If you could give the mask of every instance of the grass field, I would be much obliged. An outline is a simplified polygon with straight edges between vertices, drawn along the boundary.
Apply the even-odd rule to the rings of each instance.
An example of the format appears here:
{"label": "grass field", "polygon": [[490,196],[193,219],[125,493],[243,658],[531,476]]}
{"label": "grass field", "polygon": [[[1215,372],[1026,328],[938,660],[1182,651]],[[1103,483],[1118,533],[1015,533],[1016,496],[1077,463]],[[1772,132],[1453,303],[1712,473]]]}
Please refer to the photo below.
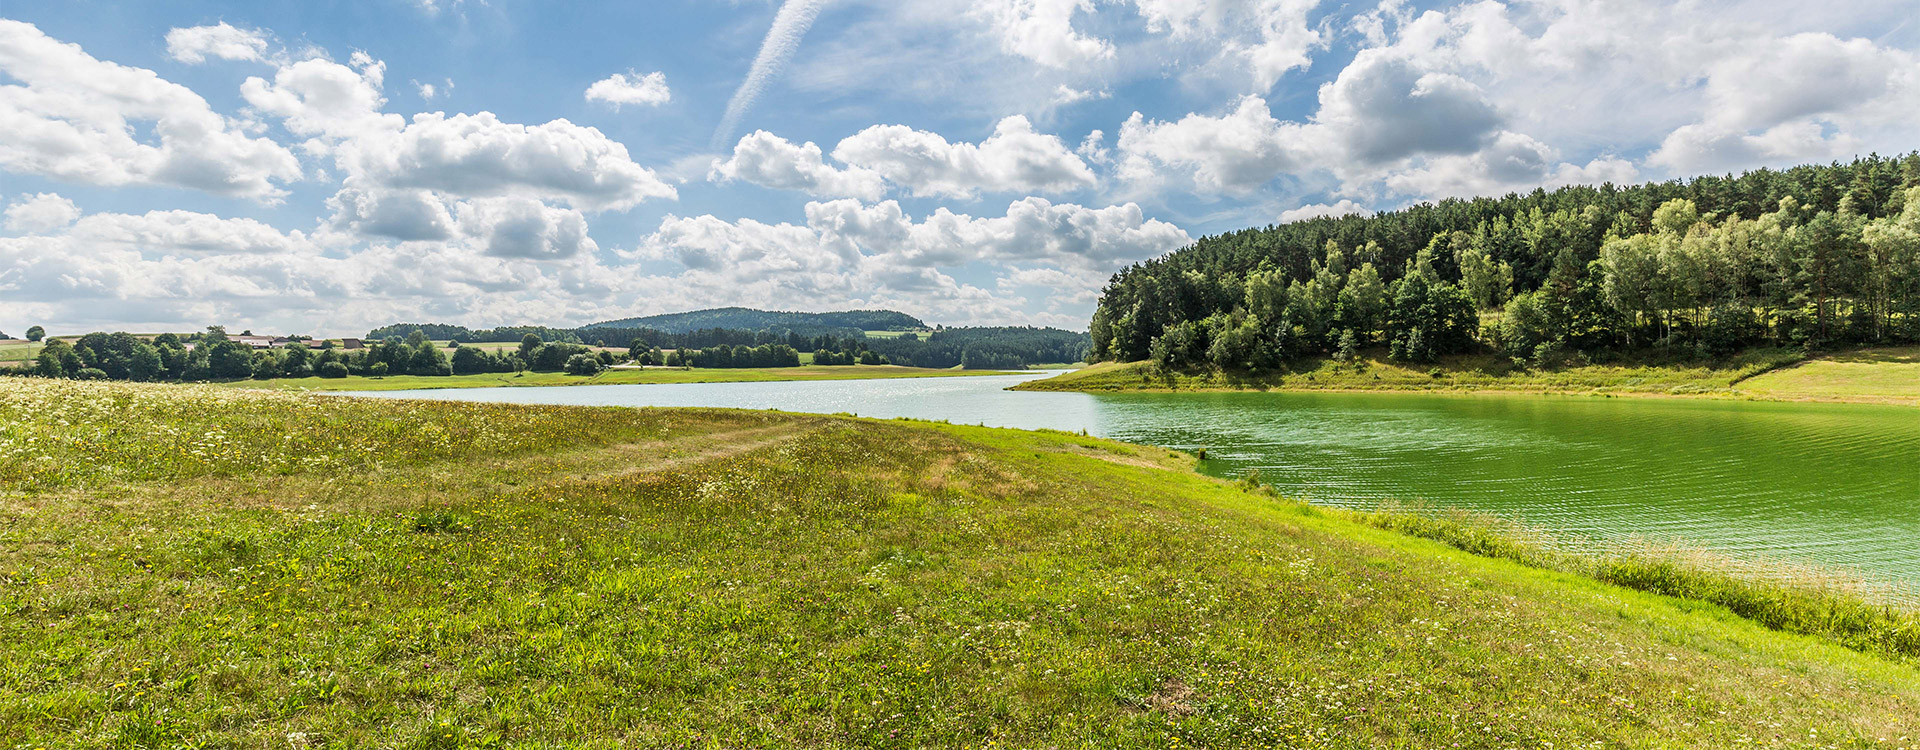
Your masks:
{"label": "grass field", "polygon": [[740,411],[603,409],[359,400],[190,386],[0,380],[0,726],[0,747],[416,748],[823,747],[1914,747],[1920,743],[1920,672],[1911,664],[1764,628],[1712,604],[1645,593],[1459,550],[1195,474],[1186,455],[1072,435]]}
{"label": "grass field", "polygon": [[41,348],[40,344],[23,341],[14,341],[6,343],[0,343],[0,363],[12,363],[29,362],[36,356]]}
{"label": "grass field", "polygon": [[1382,356],[1365,357],[1351,365],[1327,359],[1312,359],[1298,370],[1250,377],[1216,373],[1189,374],[1161,372],[1147,363],[1102,363],[1051,378],[1023,383],[1015,389],[1081,391],[1294,390],[1494,391],[1714,397],[1855,402],[1920,405],[1920,347],[1858,350],[1808,359],[1793,349],[1760,349],[1714,362],[1642,363],[1579,366],[1544,370],[1520,369],[1491,356],[1454,356],[1429,366],[1390,362]]}
{"label": "grass field", "polygon": [[285,390],[352,391],[495,387],[742,382],[875,379],[966,376],[1004,374],[996,371],[969,371],[954,369],[930,369],[883,365],[836,366],[776,368],[609,369],[596,376],[575,376],[562,373],[494,373],[473,375],[360,377],[329,379],[316,377],[237,381],[220,384],[227,387]]}
{"label": "grass field", "polygon": [[1737,383],[1736,390],[1761,397],[1788,400],[1844,400],[1912,405],[1920,405],[1920,347],[1888,347],[1825,355],[1765,373]]}

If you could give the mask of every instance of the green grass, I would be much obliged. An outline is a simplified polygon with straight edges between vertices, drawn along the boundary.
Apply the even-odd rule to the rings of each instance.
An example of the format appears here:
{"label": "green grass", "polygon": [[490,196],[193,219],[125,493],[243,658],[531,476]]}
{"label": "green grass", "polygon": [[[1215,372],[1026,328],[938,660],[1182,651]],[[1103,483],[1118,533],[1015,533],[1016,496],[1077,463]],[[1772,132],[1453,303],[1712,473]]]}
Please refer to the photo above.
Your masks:
{"label": "green grass", "polygon": [[41,348],[40,344],[24,342],[20,343],[0,344],[0,363],[20,363],[32,361]]}
{"label": "green grass", "polygon": [[236,381],[220,384],[229,387],[286,390],[339,391],[366,391],[491,387],[750,382],[874,379],[965,376],[1006,374],[994,371],[966,371],[955,369],[931,369],[884,365],[852,365],[848,366],[807,366],[784,368],[609,369],[596,376],[576,376],[559,373],[534,372],[444,376],[426,376],[350,377],[336,380],[316,377]]}
{"label": "green grass", "polygon": [[[0,455],[29,468],[0,475],[0,747],[503,747],[1552,747],[1913,746],[1920,733],[1920,673],[1910,664],[1763,627],[1716,604],[1640,592],[1410,536],[1195,474],[1182,454],[1059,433],[717,410],[636,410],[350,400],[200,387],[0,380]],[[215,436],[199,459],[172,448],[180,437]],[[358,458],[306,466],[290,458],[317,451]]]}
{"label": "green grass", "polygon": [[[1493,391],[1756,398],[1775,398],[1775,393],[1749,388],[1748,383],[1805,359],[1805,355],[1790,349],[1757,349],[1714,361],[1665,360],[1651,355],[1642,361],[1611,364],[1594,364],[1547,369],[1516,368],[1510,361],[1487,355],[1456,355],[1432,364],[1399,363],[1386,360],[1383,352],[1371,352],[1357,362],[1344,364],[1328,358],[1312,358],[1288,370],[1254,375],[1210,371],[1197,373],[1166,373],[1148,363],[1102,363],[1051,378],[1023,383],[1016,390],[1103,391],[1314,390],[1373,391]],[[1881,393],[1876,385],[1866,385],[1854,393],[1840,388],[1820,394],[1823,400],[1871,400]],[[1898,382],[1899,374],[1889,372],[1884,379]]]}
{"label": "green grass", "polygon": [[1920,405],[1920,347],[1885,347],[1830,354],[1768,372],[1740,382],[1737,387],[1740,391],[1767,398],[1786,400],[1842,400],[1909,405]]}
{"label": "green grass", "polygon": [[1715,560],[1696,550],[1623,548],[1606,554],[1570,554],[1546,544],[1541,533],[1494,517],[1452,510],[1439,512],[1386,508],[1376,511],[1329,510],[1372,526],[1439,541],[1477,555],[1512,560],[1531,567],[1568,572],[1633,589],[1710,603],[1777,630],[1823,637],[1859,649],[1903,659],[1920,659],[1920,613],[1866,599],[1845,580],[1820,571],[1791,570],[1764,578],[1725,571],[1733,561]]}

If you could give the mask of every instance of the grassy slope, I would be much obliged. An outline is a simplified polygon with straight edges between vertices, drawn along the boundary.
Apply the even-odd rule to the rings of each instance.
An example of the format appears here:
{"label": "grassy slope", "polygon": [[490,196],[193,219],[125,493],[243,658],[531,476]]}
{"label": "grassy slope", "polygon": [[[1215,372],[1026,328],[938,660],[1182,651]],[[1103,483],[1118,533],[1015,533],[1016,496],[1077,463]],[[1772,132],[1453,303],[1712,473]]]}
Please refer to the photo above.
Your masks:
{"label": "grassy slope", "polygon": [[1737,390],[1761,397],[1791,400],[1815,400],[1838,399],[1880,403],[1920,405],[1920,347],[1870,349],[1822,356],[1760,375],[1738,383]]}
{"label": "grassy slope", "polygon": [[1351,390],[1498,391],[1643,395],[1675,395],[1792,400],[1847,401],[1920,405],[1920,348],[1883,348],[1820,356],[1806,362],[1789,350],[1758,350],[1715,363],[1596,365],[1544,371],[1517,370],[1488,356],[1452,356],[1435,365],[1409,366],[1370,356],[1357,365],[1343,365],[1328,359],[1315,360],[1299,371],[1248,377],[1214,374],[1155,374],[1146,363],[1104,363],[1048,379],[1023,383],[1016,389],[1076,391],[1262,390]]}
{"label": "grassy slope", "polygon": [[14,363],[31,361],[38,353],[41,345],[28,342],[0,344],[0,362]]}
{"label": "grassy slope", "polygon": [[314,377],[231,382],[221,384],[230,387],[288,390],[345,391],[429,389],[516,386],[541,386],[795,381],[800,380],[835,380],[965,376],[1004,374],[996,371],[915,368],[886,365],[879,366],[853,365],[849,366],[774,368],[612,369],[591,377],[573,376],[562,373],[499,373],[437,377],[428,376],[350,377],[336,380]]}
{"label": "grassy slope", "polygon": [[0,380],[0,557],[0,747],[467,747],[808,746],[812,747],[1529,746],[1911,746],[1920,729],[1920,670],[1808,638],[1768,631],[1719,609],[1478,557],[1202,478],[1166,451],[1068,435],[754,412],[602,409],[341,400],[195,387]]}

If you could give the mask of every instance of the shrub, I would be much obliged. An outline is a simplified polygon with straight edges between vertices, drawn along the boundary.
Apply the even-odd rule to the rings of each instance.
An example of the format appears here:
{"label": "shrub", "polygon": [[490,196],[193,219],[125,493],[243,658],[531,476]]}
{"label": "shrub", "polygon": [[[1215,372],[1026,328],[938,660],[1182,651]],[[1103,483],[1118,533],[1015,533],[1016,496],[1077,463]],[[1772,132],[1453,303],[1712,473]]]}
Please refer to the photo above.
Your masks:
{"label": "shrub", "polygon": [[348,377],[349,373],[348,367],[344,363],[337,361],[332,361],[321,364],[316,370],[318,377],[335,379]]}
{"label": "shrub", "polygon": [[75,372],[74,377],[81,380],[104,380],[108,377],[106,372],[98,368],[86,367]]}
{"label": "shrub", "polygon": [[599,360],[591,354],[582,353],[573,355],[566,360],[564,371],[571,375],[588,376],[597,375],[604,367]]}

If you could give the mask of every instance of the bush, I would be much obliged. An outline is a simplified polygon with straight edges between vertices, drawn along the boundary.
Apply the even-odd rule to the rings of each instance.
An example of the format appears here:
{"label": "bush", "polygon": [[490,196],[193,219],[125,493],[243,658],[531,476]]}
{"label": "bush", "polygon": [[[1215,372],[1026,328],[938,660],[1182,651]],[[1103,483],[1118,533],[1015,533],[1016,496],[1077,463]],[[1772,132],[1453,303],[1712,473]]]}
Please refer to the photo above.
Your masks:
{"label": "bush", "polygon": [[321,364],[317,369],[316,373],[319,377],[335,379],[348,377],[349,373],[348,367],[344,363],[337,361],[332,361]]}
{"label": "bush", "polygon": [[389,370],[389,365],[385,362],[376,362],[368,368],[368,375],[372,377],[383,377],[387,375]]}
{"label": "bush", "polygon": [[568,375],[590,376],[599,374],[604,367],[597,358],[590,354],[581,353],[573,355],[566,360],[564,370]]}
{"label": "bush", "polygon": [[104,380],[108,377],[106,372],[98,368],[86,367],[75,372],[74,377],[81,380]]}

